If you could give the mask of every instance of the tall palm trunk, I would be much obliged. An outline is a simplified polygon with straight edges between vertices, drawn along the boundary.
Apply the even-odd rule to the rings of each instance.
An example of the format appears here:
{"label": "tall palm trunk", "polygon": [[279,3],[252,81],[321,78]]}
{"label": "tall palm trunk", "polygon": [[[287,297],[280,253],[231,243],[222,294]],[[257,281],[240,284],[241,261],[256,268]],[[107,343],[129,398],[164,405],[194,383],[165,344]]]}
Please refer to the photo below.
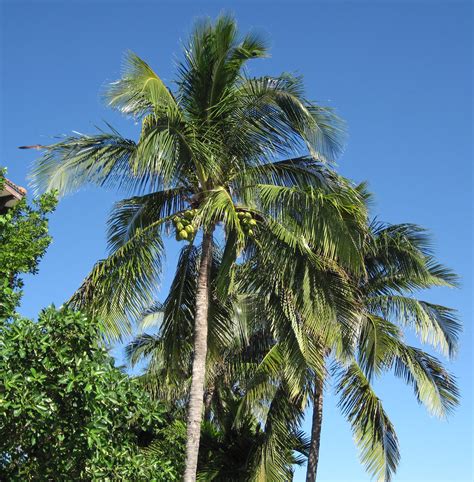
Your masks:
{"label": "tall palm trunk", "polygon": [[207,349],[208,325],[209,295],[209,282],[212,253],[212,229],[204,233],[197,286],[194,332],[194,353],[190,394],[188,409],[187,430],[185,471],[183,482],[194,482],[196,478],[202,416],[205,372]]}
{"label": "tall palm trunk", "polygon": [[311,434],[311,439],[309,453],[307,468],[306,482],[314,482],[316,481],[319,456],[322,421],[323,411],[323,380],[318,377],[315,383],[313,398],[313,410]]}

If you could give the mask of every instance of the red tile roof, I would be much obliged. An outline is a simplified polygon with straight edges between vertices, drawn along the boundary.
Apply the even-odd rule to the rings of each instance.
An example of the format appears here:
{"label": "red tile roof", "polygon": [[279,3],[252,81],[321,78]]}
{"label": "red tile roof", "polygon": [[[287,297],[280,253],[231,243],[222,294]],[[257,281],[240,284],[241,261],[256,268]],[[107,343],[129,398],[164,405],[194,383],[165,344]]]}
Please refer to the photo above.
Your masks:
{"label": "red tile roof", "polygon": [[21,198],[25,196],[27,192],[26,189],[20,186],[18,186],[12,182],[8,179],[5,178],[5,185],[15,191],[15,194],[19,195]]}
{"label": "red tile roof", "polygon": [[22,187],[18,186],[9,180],[3,177],[3,186],[0,190],[0,214],[4,214],[8,209],[12,207],[22,199],[26,194],[26,190]]}

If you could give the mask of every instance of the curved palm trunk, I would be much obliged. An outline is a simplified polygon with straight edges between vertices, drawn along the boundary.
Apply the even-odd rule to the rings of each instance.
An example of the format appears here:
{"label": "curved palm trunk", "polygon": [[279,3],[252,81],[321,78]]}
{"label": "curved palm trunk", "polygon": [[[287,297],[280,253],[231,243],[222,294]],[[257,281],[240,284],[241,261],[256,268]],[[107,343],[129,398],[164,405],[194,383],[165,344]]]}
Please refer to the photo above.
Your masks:
{"label": "curved palm trunk", "polygon": [[316,380],[313,397],[313,412],[312,421],[311,438],[308,461],[307,468],[306,482],[314,482],[316,481],[319,458],[320,442],[322,422],[323,412],[323,382],[319,378]]}
{"label": "curved palm trunk", "polygon": [[209,295],[209,280],[212,252],[212,230],[205,233],[203,237],[202,251],[197,285],[194,336],[194,353],[190,394],[188,409],[186,451],[184,482],[194,482],[196,478],[202,416],[207,347],[208,325]]}

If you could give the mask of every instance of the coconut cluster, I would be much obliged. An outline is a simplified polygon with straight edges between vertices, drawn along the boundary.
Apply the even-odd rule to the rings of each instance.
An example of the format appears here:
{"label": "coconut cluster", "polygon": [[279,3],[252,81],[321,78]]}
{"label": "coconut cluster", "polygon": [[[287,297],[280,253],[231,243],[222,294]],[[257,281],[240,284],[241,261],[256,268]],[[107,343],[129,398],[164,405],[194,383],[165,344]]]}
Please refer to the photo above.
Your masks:
{"label": "coconut cluster", "polygon": [[183,212],[176,216],[172,219],[175,229],[177,241],[186,240],[190,242],[193,241],[197,230],[197,228],[194,222],[194,219],[197,213],[197,209],[192,209]]}
{"label": "coconut cluster", "polygon": [[253,217],[251,213],[247,211],[239,211],[237,214],[239,219],[242,230],[246,235],[250,237],[254,235],[254,229],[256,225],[257,227],[257,222]]}

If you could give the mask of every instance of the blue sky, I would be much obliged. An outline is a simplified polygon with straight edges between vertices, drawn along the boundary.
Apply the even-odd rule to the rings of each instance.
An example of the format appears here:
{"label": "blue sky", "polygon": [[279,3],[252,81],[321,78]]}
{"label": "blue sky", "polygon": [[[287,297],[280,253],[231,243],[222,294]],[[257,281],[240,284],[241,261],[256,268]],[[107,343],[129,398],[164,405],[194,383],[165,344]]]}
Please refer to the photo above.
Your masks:
{"label": "blue sky", "polygon": [[[435,290],[425,297],[458,309],[465,326],[460,354],[449,367],[457,375],[462,393],[462,405],[446,423],[432,418],[416,402],[410,389],[390,376],[376,387],[397,429],[403,456],[395,482],[466,482],[472,480],[472,330],[471,326],[472,216],[472,37],[472,10],[470,2],[403,1],[397,2],[228,2],[132,2],[110,1],[28,2],[3,0],[1,7],[0,163],[8,166],[10,179],[25,187],[27,171],[37,152],[16,150],[19,145],[50,142],[52,136],[72,131],[91,132],[106,119],[127,136],[136,135],[138,127],[104,108],[99,95],[103,85],[119,76],[123,52],[130,48],[148,61],[165,81],[172,81],[181,46],[196,16],[215,16],[224,9],[234,12],[242,31],[254,28],[267,35],[272,47],[272,58],[254,63],[252,74],[276,74],[287,71],[304,75],[308,97],[335,108],[349,123],[348,147],[339,161],[340,172],[356,181],[367,180],[375,198],[373,214],[388,222],[415,222],[432,231],[438,257],[462,276],[461,290]],[[21,312],[34,318],[41,307],[53,302],[59,305],[76,289],[95,261],[105,255],[105,220],[112,203],[120,194],[90,188],[62,200],[50,223],[54,240],[35,277],[28,277]],[[330,394],[326,400],[319,479],[323,482],[365,481],[370,479],[359,465],[350,431]],[[166,267],[171,272],[177,253],[176,243],[170,243]],[[304,470],[296,471],[295,481],[304,480]],[[169,279],[165,276],[162,289],[165,293]]]}

